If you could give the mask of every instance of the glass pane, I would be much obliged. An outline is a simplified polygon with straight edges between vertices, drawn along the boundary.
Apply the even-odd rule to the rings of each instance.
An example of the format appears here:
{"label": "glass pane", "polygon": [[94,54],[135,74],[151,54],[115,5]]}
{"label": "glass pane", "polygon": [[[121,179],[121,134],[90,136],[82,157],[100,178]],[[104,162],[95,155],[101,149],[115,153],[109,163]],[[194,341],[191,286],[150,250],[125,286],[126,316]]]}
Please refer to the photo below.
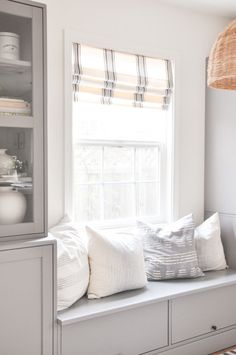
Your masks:
{"label": "glass pane", "polygon": [[133,148],[115,147],[104,147],[104,170],[103,175],[104,181],[129,181],[133,180]]}
{"label": "glass pane", "polygon": [[75,183],[82,182],[96,182],[100,181],[101,177],[102,152],[102,148],[98,146],[81,146],[75,145],[74,150],[74,179]]}
{"label": "glass pane", "polygon": [[165,142],[166,138],[167,112],[161,110],[119,106],[120,105],[110,105],[92,104],[81,102],[74,102],[73,105],[74,127],[74,135],[75,141],[86,138],[87,139],[119,140],[152,141]]}
{"label": "glass pane", "polygon": [[135,216],[134,193],[134,184],[109,184],[104,186],[104,219],[113,219],[126,218]]}
{"label": "glass pane", "polygon": [[146,216],[159,215],[159,184],[157,183],[138,183],[136,189],[137,187],[137,208],[138,216]]}
{"label": "glass pane", "polygon": [[32,20],[28,18],[20,17],[0,12],[0,39],[1,43],[0,50],[0,115],[9,117],[16,116],[30,116],[32,113]]}
{"label": "glass pane", "polygon": [[80,221],[99,220],[101,217],[101,211],[100,200],[101,202],[100,193],[100,186],[98,185],[75,185],[74,188],[73,203],[74,201],[74,216],[75,220]]}
{"label": "glass pane", "polygon": [[33,183],[32,179],[33,175],[33,160],[32,137],[32,129],[14,128],[9,128],[1,127],[0,132],[0,203],[0,224],[15,224],[25,222],[33,222]]}
{"label": "glass pane", "polygon": [[135,163],[136,180],[158,180],[159,166],[159,149],[156,147],[139,147],[141,148],[136,148],[136,165]]}

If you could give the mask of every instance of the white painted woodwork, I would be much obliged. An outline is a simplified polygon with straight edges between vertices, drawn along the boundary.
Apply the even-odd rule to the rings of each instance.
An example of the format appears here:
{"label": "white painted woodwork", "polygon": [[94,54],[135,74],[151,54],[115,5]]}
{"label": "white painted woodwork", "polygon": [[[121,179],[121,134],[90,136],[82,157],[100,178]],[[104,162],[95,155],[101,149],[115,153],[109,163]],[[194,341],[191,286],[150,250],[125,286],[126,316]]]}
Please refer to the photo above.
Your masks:
{"label": "white painted woodwork", "polygon": [[[236,328],[236,304],[235,300],[236,288],[236,270],[224,270],[223,271],[209,272],[204,277],[190,280],[175,280],[156,282],[149,282],[146,288],[138,290],[130,291],[95,300],[89,300],[85,297],[80,300],[68,309],[58,313],[58,342],[59,346],[58,355],[136,355],[145,353],[156,354],[183,354],[189,355],[190,348],[194,355],[206,355],[207,352],[196,350],[200,347],[206,351],[214,351],[220,348],[220,343],[224,347],[232,344],[231,328]],[[227,332],[225,337],[219,336],[220,332]],[[210,328],[216,324],[216,331]],[[191,343],[191,345],[185,346],[186,343]],[[213,337],[219,341],[214,342]]]}
{"label": "white painted woodwork", "polygon": [[232,286],[224,287],[217,289],[189,296],[185,296],[174,300],[172,300],[172,343],[176,343],[187,339],[196,337],[204,334],[211,333],[216,331],[236,324],[236,304],[235,299],[236,289],[236,285]]}
{"label": "white painted woodwork", "polygon": [[0,249],[0,287],[1,291],[0,298],[0,354],[5,355],[52,355],[54,346],[53,341],[53,327],[54,323],[53,308],[54,287],[53,272],[53,245],[48,245],[41,246],[39,242],[39,246],[13,249],[9,250]]}
{"label": "white painted woodwork", "polygon": [[94,300],[89,300],[85,297],[80,300],[67,310],[58,313],[58,322],[62,325],[66,325],[88,319],[114,313],[121,311],[139,307],[185,296],[211,290],[236,284],[236,271],[232,270],[224,270],[222,271],[206,273],[205,277],[194,279],[190,279],[174,280],[158,282],[148,282],[147,287],[137,290],[124,292],[100,299]]}
{"label": "white painted woodwork", "polygon": [[93,355],[97,354],[108,355],[135,355],[163,347],[168,345],[168,306],[167,301],[155,304],[128,310],[121,312],[92,319],[76,323],[63,327],[62,350],[62,355]]}

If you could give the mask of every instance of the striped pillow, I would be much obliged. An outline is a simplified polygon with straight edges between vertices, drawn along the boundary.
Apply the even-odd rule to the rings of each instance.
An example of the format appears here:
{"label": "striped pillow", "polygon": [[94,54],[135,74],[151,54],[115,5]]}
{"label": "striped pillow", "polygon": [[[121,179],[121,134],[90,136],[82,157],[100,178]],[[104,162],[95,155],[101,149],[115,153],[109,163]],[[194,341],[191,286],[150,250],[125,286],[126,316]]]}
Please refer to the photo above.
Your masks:
{"label": "striped pillow", "polygon": [[194,242],[194,226],[193,217],[191,214],[170,225],[161,228],[149,225],[141,221],[137,221],[137,227],[138,235],[142,238],[143,242],[145,262],[146,272],[148,280],[158,280],[184,278],[195,278],[204,275],[200,268],[199,268],[197,255]]}
{"label": "striped pillow", "polygon": [[57,241],[57,310],[60,311],[69,307],[84,295],[87,289],[89,281],[89,267],[87,250],[82,239],[78,233],[77,229],[73,226],[66,216],[58,225],[50,229],[50,232]]}

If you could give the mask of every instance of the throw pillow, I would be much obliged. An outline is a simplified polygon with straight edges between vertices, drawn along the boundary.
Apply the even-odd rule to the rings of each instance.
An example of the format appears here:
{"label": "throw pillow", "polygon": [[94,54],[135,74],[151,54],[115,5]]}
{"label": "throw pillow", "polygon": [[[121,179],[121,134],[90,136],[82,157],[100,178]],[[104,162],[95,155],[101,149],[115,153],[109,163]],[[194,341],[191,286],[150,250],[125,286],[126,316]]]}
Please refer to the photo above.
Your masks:
{"label": "throw pillow", "polygon": [[144,263],[143,250],[141,241],[136,237],[127,233],[101,232],[93,229],[87,226],[86,228],[88,236],[88,249],[90,268],[90,278],[88,290],[88,298],[90,299],[103,297],[127,290],[142,288],[146,285],[145,265]]}
{"label": "throw pillow", "polygon": [[88,256],[86,248],[83,242],[79,236],[77,230],[72,226],[70,222],[64,219],[56,226],[50,229],[51,233],[57,241],[57,307],[58,311],[62,310],[70,306],[85,294],[88,286],[89,278],[89,271]]}
{"label": "throw pillow", "polygon": [[199,265],[203,271],[218,270],[226,269],[227,267],[225,258],[224,251],[221,239],[221,233],[219,217],[218,213],[215,213],[195,229],[195,238],[197,251],[198,255]]}
{"label": "throw pillow", "polygon": [[188,215],[174,223],[163,227],[156,227],[145,223],[141,221],[137,221],[138,233],[139,237],[141,237],[143,241],[146,270],[148,280],[159,280],[181,278],[194,278],[204,275],[199,267],[197,255],[194,240],[194,224],[192,215]]}

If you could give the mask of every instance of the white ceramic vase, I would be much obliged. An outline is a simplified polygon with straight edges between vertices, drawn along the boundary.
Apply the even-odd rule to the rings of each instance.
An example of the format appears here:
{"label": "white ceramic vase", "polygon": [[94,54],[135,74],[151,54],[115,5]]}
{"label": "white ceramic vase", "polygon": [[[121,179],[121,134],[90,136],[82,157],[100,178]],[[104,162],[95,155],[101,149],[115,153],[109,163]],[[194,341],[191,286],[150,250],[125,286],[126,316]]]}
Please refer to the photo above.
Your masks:
{"label": "white ceramic vase", "polygon": [[14,165],[14,161],[13,157],[7,154],[6,153],[7,149],[0,149],[0,175],[7,175],[12,170]]}
{"label": "white ceramic vase", "polygon": [[21,193],[15,190],[10,186],[8,187],[0,187],[0,225],[5,225],[21,223],[23,221],[26,211],[27,204],[26,201],[25,196]]}

